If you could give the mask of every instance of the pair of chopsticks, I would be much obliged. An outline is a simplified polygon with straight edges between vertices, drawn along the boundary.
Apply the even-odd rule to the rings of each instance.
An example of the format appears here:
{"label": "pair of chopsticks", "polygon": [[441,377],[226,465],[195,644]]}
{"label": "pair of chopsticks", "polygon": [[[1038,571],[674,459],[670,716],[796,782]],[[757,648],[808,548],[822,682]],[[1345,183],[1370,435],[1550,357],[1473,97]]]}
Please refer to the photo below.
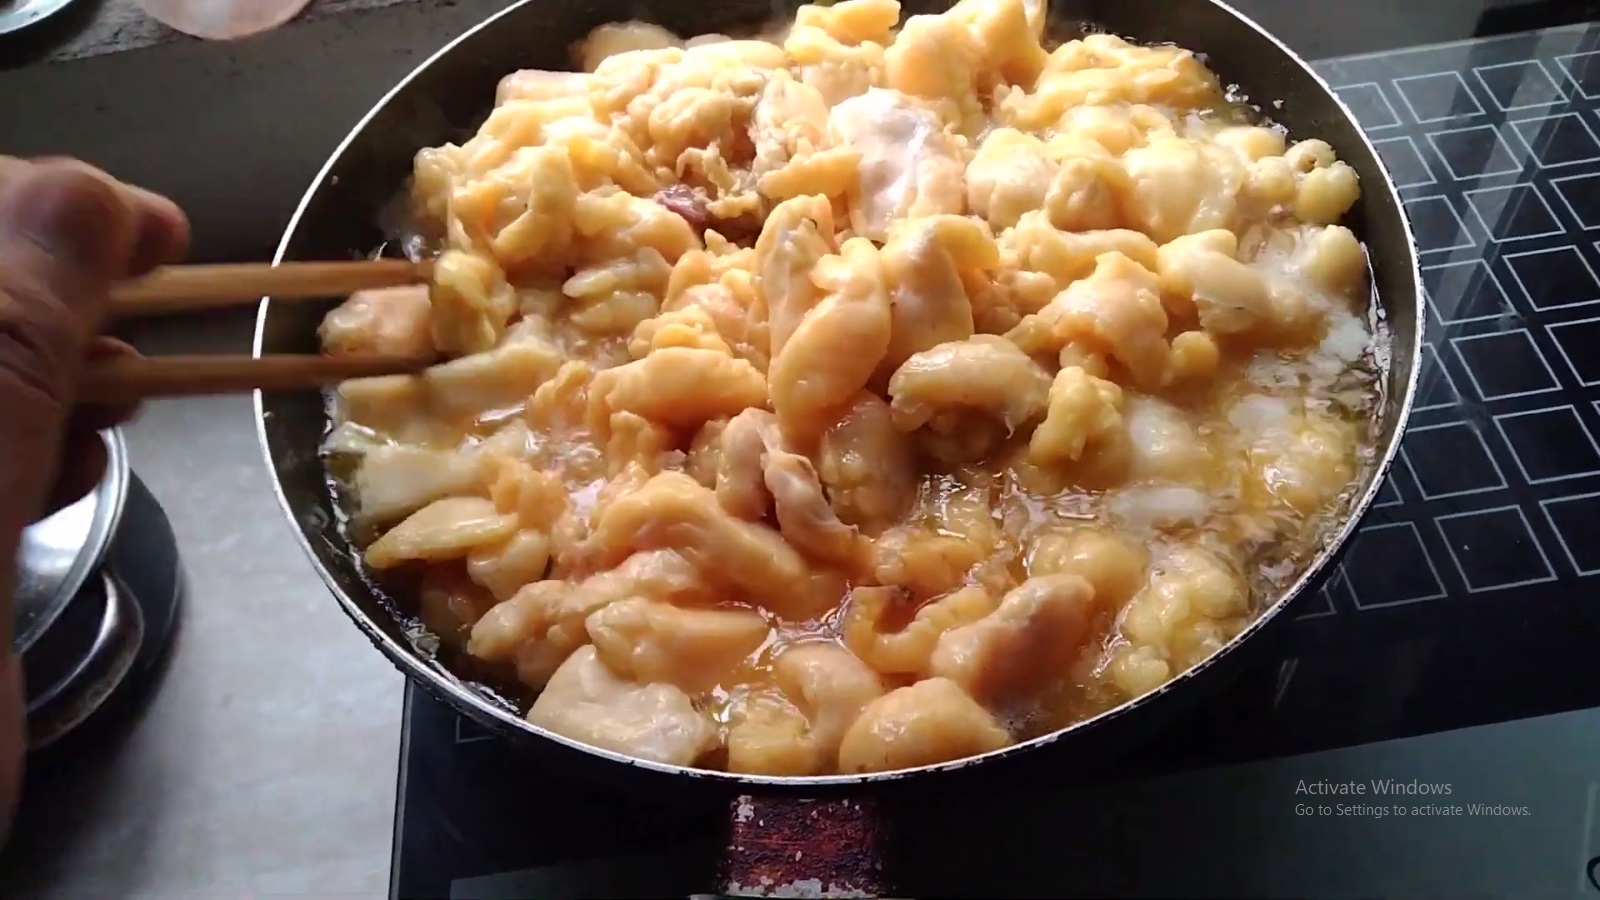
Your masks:
{"label": "pair of chopsticks", "polygon": [[[112,288],[111,313],[114,320],[183,313],[255,303],[264,297],[284,301],[342,298],[356,291],[428,283],[432,264],[389,259],[344,262],[170,266]],[[225,355],[113,358],[90,363],[78,391],[79,403],[116,405],[153,397],[246,392],[256,390],[293,390],[316,389],[351,378],[420,372],[433,360],[407,357],[361,357],[339,358],[310,354],[255,357]]]}

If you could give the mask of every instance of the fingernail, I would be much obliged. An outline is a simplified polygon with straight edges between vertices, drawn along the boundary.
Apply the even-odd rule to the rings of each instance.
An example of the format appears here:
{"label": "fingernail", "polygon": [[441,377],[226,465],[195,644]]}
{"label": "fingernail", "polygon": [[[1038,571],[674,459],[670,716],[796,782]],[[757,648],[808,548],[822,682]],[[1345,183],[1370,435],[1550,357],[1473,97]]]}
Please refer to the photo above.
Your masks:
{"label": "fingernail", "polygon": [[114,186],[86,171],[67,168],[40,167],[14,183],[0,206],[0,240],[26,239],[58,260],[91,276],[109,280],[124,262],[117,257],[127,253],[126,212]]}

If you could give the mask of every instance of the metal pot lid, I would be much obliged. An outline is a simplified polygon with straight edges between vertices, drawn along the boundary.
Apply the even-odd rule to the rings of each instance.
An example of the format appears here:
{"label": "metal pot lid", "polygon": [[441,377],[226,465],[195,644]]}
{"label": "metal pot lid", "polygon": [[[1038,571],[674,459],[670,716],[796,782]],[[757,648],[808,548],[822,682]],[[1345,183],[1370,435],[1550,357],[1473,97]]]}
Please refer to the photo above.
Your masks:
{"label": "metal pot lid", "polygon": [[52,624],[99,566],[114,534],[125,503],[129,475],[126,445],[119,430],[101,433],[107,450],[106,472],[96,489],[71,505],[28,527],[22,537],[18,560],[18,583],[13,603],[14,650],[24,654]]}
{"label": "metal pot lid", "polygon": [[74,0],[0,0],[0,35],[12,33],[42,22],[71,4]]}

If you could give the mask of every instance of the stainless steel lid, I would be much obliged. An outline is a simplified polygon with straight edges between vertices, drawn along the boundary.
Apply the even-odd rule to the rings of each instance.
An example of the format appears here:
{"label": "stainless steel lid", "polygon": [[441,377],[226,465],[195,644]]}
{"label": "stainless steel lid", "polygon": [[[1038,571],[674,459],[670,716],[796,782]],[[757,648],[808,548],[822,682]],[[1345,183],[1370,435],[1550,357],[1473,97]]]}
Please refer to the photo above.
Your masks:
{"label": "stainless steel lid", "polygon": [[0,35],[8,34],[42,22],[71,4],[74,0],[0,0]]}
{"label": "stainless steel lid", "polygon": [[126,446],[119,430],[102,433],[107,452],[106,472],[96,489],[81,499],[33,525],[24,532],[18,558],[18,584],[13,603],[14,651],[24,654],[52,624],[99,566],[114,534],[126,500],[129,473]]}

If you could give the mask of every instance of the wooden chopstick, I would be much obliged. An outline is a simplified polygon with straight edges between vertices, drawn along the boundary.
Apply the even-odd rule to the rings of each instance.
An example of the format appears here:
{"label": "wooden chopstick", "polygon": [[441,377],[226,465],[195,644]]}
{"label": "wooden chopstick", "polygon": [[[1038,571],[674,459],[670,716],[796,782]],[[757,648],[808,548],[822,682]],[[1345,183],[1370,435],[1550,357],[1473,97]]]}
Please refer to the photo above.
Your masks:
{"label": "wooden chopstick", "polygon": [[388,375],[417,374],[434,360],[409,357],[331,357],[309,354],[264,356],[259,358],[221,355],[209,356],[115,357],[91,363],[78,387],[79,404],[124,405],[155,397],[188,396],[248,392],[256,390],[315,390],[347,379]]}
{"label": "wooden chopstick", "polygon": [[277,300],[304,300],[342,297],[356,291],[427,283],[431,279],[432,263],[390,259],[379,259],[347,262],[297,262],[275,265],[263,263],[166,266],[142,278],[115,285],[111,293],[112,316],[124,318],[202,310],[257,302],[265,296]]}

